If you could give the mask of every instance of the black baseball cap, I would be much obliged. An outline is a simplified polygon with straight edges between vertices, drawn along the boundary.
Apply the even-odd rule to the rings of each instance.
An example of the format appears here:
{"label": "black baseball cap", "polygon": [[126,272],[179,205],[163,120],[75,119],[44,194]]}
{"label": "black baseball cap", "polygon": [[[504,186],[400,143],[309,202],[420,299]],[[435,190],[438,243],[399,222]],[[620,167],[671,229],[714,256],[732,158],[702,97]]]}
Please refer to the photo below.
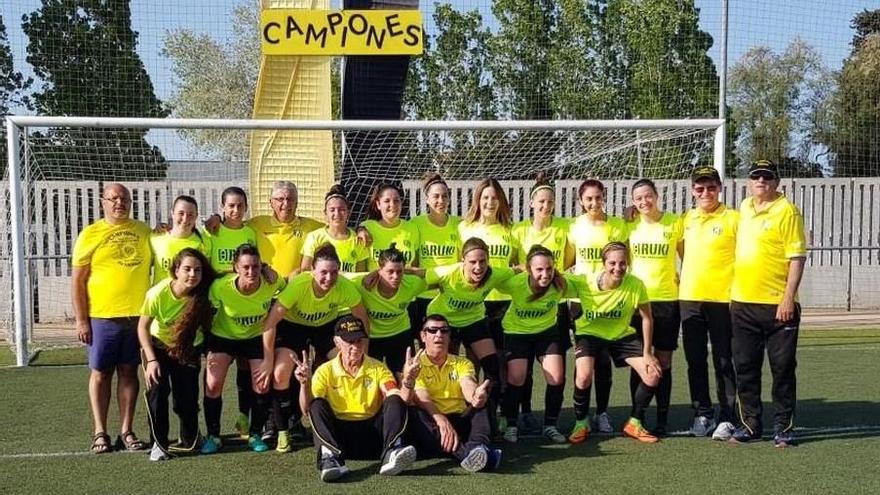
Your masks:
{"label": "black baseball cap", "polygon": [[352,344],[362,338],[368,338],[368,336],[364,323],[358,318],[352,315],[346,315],[339,319],[335,325],[335,335]]}
{"label": "black baseball cap", "polygon": [[700,166],[693,170],[691,178],[693,183],[695,183],[701,180],[708,179],[720,183],[721,181],[720,175],[716,169],[710,166]]}
{"label": "black baseball cap", "polygon": [[760,176],[764,175],[768,175],[772,176],[771,179],[779,179],[778,170],[776,164],[769,160],[759,160],[752,163],[749,169],[749,179],[755,179]]}

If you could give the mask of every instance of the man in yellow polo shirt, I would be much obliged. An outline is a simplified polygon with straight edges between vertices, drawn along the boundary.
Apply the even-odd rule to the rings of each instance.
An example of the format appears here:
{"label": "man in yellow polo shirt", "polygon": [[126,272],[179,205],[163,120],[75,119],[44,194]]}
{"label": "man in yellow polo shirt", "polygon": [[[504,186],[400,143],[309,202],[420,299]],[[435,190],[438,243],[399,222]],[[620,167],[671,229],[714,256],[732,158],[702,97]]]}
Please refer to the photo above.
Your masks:
{"label": "man in yellow polo shirt", "polygon": [[[722,185],[718,172],[710,166],[697,167],[692,174],[692,194],[695,199],[696,207],[687,212],[683,218],[684,232],[684,251],[679,292],[683,346],[687,362],[690,397],[696,413],[689,433],[697,438],[711,435],[715,440],[728,440],[735,429],[733,422],[736,399],[735,378],[731,350],[730,290],[732,283],[739,213],[719,201]],[[707,360],[709,342],[711,346],[717,396],[720,408],[717,423],[710,396]]]}
{"label": "man in yellow polo shirt", "polygon": [[[490,422],[486,404],[489,397],[490,385],[488,381],[478,384],[473,364],[465,357],[449,354],[450,328],[446,318],[441,315],[434,314],[427,316],[421,328],[420,336],[425,348],[417,355],[418,365],[415,369],[415,403],[418,408],[413,416],[412,434],[421,457],[451,456],[460,462],[461,467],[469,473],[496,468],[501,461],[501,449],[489,449]],[[404,387],[410,385],[404,380]]]}
{"label": "man in yellow polo shirt", "polygon": [[106,431],[112,380],[115,371],[118,381],[117,388],[121,426],[115,447],[138,451],[147,447],[131,430],[139,386],[137,367],[140,361],[137,328],[140,310],[150,284],[151,251],[149,242],[150,228],[145,224],[130,218],[131,194],[125,186],[114,182],[104,187],[101,199],[104,217],[84,228],[76,239],[72,257],[72,301],[79,340],[87,345],[90,371],[89,384],[89,398],[94,421],[94,435],[91,450],[96,453],[110,452],[114,448]]}
{"label": "man in yellow polo shirt", "polygon": [[751,195],[741,204],[735,256],[734,276],[731,295],[731,311],[733,332],[732,351],[736,371],[740,426],[733,434],[731,440],[740,443],[761,439],[762,430],[761,376],[765,347],[772,374],[772,395],[774,406],[774,445],[783,448],[794,444],[793,420],[796,398],[796,350],[800,319],[800,308],[797,302],[797,293],[804,269],[806,253],[806,244],[802,217],[798,209],[777,191],[779,180],[777,168],[772,162],[761,160],[751,165],[748,182]]}
{"label": "man in yellow polo shirt", "polygon": [[[334,342],[339,352],[335,358],[319,366],[311,377],[310,363],[305,353],[296,363],[295,376],[301,385],[299,400],[302,411],[310,416],[317,455],[318,467],[322,481],[333,481],[350,472],[345,463],[345,458],[381,458],[382,464],[379,473],[383,475],[396,475],[411,465],[416,460],[416,448],[402,443],[407,423],[408,412],[406,404],[412,396],[412,387],[400,389],[391,371],[381,362],[366,356],[368,337],[364,323],[353,315],[346,315],[336,322]],[[415,362],[410,358],[404,368],[404,376],[410,376]]]}
{"label": "man in yellow polo shirt", "polygon": [[262,258],[282,277],[288,277],[296,270],[300,269],[302,246],[308,233],[324,226],[322,223],[310,218],[297,216],[296,212],[298,204],[298,191],[294,183],[287,181],[278,181],[273,186],[270,198],[270,205],[274,214],[256,216],[247,221],[247,225],[251,227],[257,234],[257,246]]}

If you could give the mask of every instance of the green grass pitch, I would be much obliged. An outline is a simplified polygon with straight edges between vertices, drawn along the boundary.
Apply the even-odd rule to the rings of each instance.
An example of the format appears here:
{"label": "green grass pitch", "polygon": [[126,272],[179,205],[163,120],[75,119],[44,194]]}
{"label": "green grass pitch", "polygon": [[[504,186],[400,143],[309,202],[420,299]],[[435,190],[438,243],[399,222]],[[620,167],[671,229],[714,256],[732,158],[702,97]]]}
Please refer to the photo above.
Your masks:
{"label": "green grass pitch", "polygon": [[[0,379],[0,493],[337,493],[346,492],[377,493],[646,493],[879,493],[880,489],[877,462],[880,457],[880,384],[875,374],[880,353],[880,330],[818,330],[802,332],[798,357],[798,407],[796,418],[800,447],[777,451],[769,441],[739,446],[676,435],[655,445],[643,445],[621,437],[592,437],[582,446],[550,445],[538,439],[524,439],[515,445],[505,445],[504,463],[499,473],[466,475],[450,460],[419,460],[413,469],[395,478],[378,477],[378,461],[349,461],[354,472],[342,483],[327,485],[318,481],[312,446],[300,445],[290,454],[248,452],[243,442],[231,439],[218,455],[183,457],[162,463],[149,463],[146,453],[116,453],[98,456],[85,453],[90,442],[91,424],[86,393],[87,372],[82,349],[44,351],[27,370],[11,368],[12,359],[7,352],[0,356]],[[687,430],[691,417],[683,353],[676,352],[671,430]],[[610,412],[616,424],[625,420],[629,409],[627,374],[616,371]],[[236,406],[233,384],[228,383],[224,412],[225,433],[231,433]],[[560,425],[564,431],[572,424],[570,384]],[[138,406],[136,430],[145,440],[148,434],[142,401]],[[535,410],[543,409],[543,380],[536,377]],[[769,414],[769,381],[765,379],[764,396]],[[111,406],[111,433],[118,429]],[[653,405],[647,421],[653,423]]]}

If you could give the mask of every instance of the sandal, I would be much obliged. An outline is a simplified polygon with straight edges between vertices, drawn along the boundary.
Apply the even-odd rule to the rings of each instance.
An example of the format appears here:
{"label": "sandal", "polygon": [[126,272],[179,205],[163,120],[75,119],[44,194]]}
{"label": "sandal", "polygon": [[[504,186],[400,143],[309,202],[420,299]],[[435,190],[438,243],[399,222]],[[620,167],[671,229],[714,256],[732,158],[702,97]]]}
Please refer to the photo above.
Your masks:
{"label": "sandal", "polygon": [[111,439],[107,433],[102,431],[95,434],[90,448],[90,451],[95,454],[101,454],[108,453],[112,452],[113,448],[111,443]]}
{"label": "sandal", "polygon": [[116,448],[120,450],[135,451],[145,450],[147,448],[147,444],[139,439],[131,430],[123,433],[118,436],[116,442]]}

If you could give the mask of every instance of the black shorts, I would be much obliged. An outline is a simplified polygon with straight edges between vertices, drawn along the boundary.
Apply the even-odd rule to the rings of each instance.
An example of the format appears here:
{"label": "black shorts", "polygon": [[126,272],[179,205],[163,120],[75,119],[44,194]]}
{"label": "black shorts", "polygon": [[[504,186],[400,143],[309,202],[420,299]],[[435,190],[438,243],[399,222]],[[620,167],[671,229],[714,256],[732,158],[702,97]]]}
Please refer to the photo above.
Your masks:
{"label": "black shorts", "polygon": [[316,327],[297,324],[283,319],[277,326],[276,332],[275,347],[291,349],[298,354],[308,350],[310,344],[314,349],[319,362],[323,362],[328,354],[335,346],[333,341],[335,321]]}
{"label": "black shorts", "polygon": [[510,305],[510,301],[485,301],[486,317],[488,329],[497,349],[501,349],[503,345],[504,334],[501,322],[503,317]]}
{"label": "black shorts", "polygon": [[557,329],[562,352],[563,353],[572,347],[572,332],[574,328],[573,320],[571,316],[568,303],[564,301],[559,303],[557,317]]}
{"label": "black shorts", "polygon": [[369,338],[368,355],[380,361],[384,361],[389,369],[394,373],[398,373],[402,372],[405,361],[406,353],[406,349],[413,346],[413,342],[411,336],[411,332],[408,329],[395,335],[382,338]]}
{"label": "black shorts", "polygon": [[256,359],[260,360],[264,359],[263,350],[263,339],[262,335],[247,339],[228,339],[211,334],[205,335],[205,347],[209,353],[220,353],[227,354],[236,358],[251,360]]}
{"label": "black shorts", "polygon": [[483,319],[469,325],[462,327],[451,327],[452,333],[451,331],[452,340],[464,343],[466,345],[470,345],[478,341],[486,339],[492,339],[486,319]]}
{"label": "black shorts", "polygon": [[595,358],[600,356],[604,353],[609,354],[616,367],[621,367],[628,366],[625,359],[637,357],[643,357],[643,342],[639,335],[634,334],[618,340],[611,341],[590,335],[580,335],[576,336],[575,354],[576,358],[585,357],[591,357]]}
{"label": "black shorts", "polygon": [[410,323],[410,332],[413,339],[420,342],[420,331],[425,319],[427,315],[427,307],[432,299],[416,297],[407,307]]}
{"label": "black shorts", "polygon": [[[653,340],[652,344],[655,350],[668,351],[675,351],[678,347],[678,339],[680,331],[680,309],[678,301],[655,301],[650,303],[653,319]],[[636,329],[638,335],[642,337],[642,321],[640,313],[636,310],[631,320],[631,326]]]}
{"label": "black shorts", "polygon": [[560,338],[558,328],[555,326],[538,333],[530,334],[522,334],[504,333],[504,347],[505,357],[507,360],[518,359],[530,359],[534,357],[541,357],[547,355],[562,355],[564,352]]}

